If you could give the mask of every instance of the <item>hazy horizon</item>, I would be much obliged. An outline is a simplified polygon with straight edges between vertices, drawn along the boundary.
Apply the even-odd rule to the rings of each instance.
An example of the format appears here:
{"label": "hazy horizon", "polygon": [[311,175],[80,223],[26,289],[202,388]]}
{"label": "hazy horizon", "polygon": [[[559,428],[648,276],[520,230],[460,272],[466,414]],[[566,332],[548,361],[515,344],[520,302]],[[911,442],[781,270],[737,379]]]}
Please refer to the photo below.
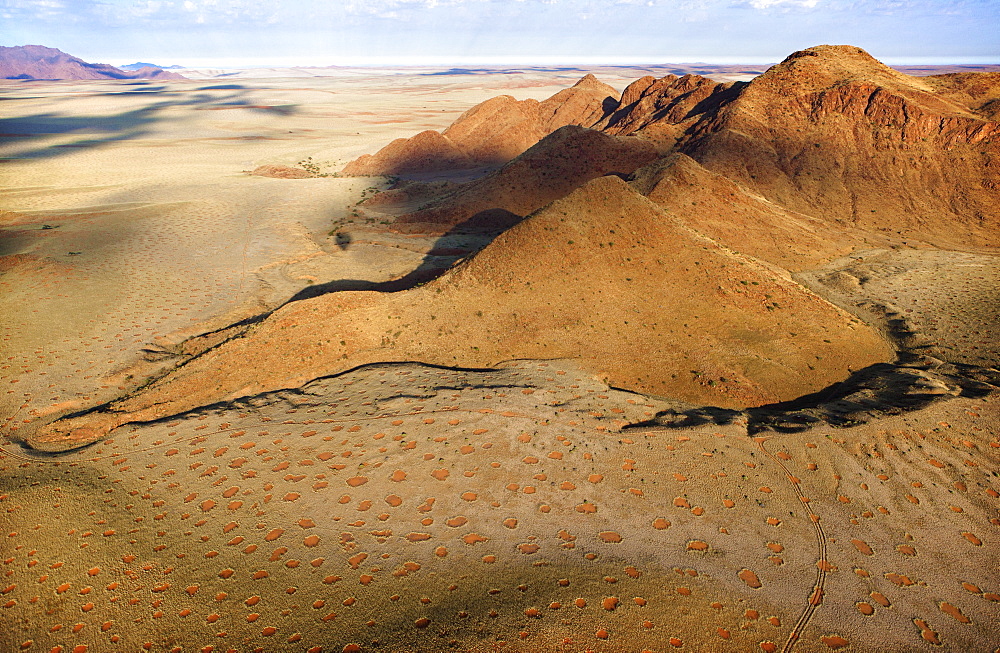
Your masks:
{"label": "hazy horizon", "polygon": [[489,0],[342,0],[338,2],[275,0],[109,0],[97,3],[80,0],[0,0],[0,45],[37,44],[57,48],[87,61],[123,65],[139,61],[198,68],[292,67],[296,66],[625,65],[684,63],[753,65],[778,62],[791,52],[819,44],[852,44],[863,48],[882,61],[895,65],[1000,63],[1000,37],[995,27],[1000,19],[1000,0],[902,0],[891,2],[868,0]]}
{"label": "hazy horizon", "polygon": [[[190,69],[213,68],[270,68],[274,67],[305,68],[337,67],[354,68],[474,66],[495,67],[613,66],[704,65],[711,66],[724,65],[753,66],[774,65],[785,57],[768,58],[764,57],[695,57],[682,55],[672,56],[668,55],[662,58],[624,57],[617,58],[609,57],[570,58],[556,57],[547,58],[539,57],[468,57],[460,59],[445,57],[426,57],[403,60],[398,58],[370,59],[347,58],[335,60],[311,61],[278,57],[271,59],[260,58],[244,59],[227,58],[217,59],[181,59],[159,62],[147,62],[165,66],[177,65]],[[888,65],[983,65],[1000,64],[1000,56],[988,57],[876,57]],[[137,63],[138,59],[127,60],[119,58],[113,61],[98,62],[119,66]],[[804,49],[821,43],[814,43],[796,49]]]}
{"label": "hazy horizon", "polygon": [[[12,46],[36,45],[54,48],[92,63],[107,64],[120,67],[140,63],[149,63],[164,67],[179,66],[185,69],[322,68],[332,67],[351,68],[430,68],[475,66],[503,69],[519,67],[530,68],[596,66],[620,67],[641,66],[727,66],[763,66],[777,64],[794,49],[779,57],[758,57],[671,55],[656,58],[646,57],[602,57],[526,56],[466,57],[428,56],[405,59],[398,57],[355,57],[335,58],[323,57],[311,60],[297,57],[276,57],[160,58],[138,57],[90,58],[52,43],[17,43]],[[1000,55],[989,57],[946,57],[942,56],[906,57],[879,57],[876,52],[871,54],[887,65],[900,66],[941,65],[1000,65]],[[796,50],[823,44],[815,43],[802,46]],[[826,45],[855,45],[854,44],[831,44]]]}

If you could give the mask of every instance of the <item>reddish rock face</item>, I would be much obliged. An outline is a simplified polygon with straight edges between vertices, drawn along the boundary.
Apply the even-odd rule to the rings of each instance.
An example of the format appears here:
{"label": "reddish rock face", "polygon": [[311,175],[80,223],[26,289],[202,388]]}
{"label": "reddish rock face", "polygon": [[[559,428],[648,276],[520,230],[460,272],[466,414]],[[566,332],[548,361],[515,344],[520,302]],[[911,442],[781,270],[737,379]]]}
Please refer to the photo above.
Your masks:
{"label": "reddish rock face", "polygon": [[548,134],[567,125],[589,126],[600,120],[619,103],[617,92],[611,87],[598,81],[593,75],[587,75],[572,87],[561,91],[541,103],[532,99],[520,101],[506,95],[491,98],[468,110],[442,133],[428,130],[408,139],[397,139],[373,155],[364,155],[343,168],[342,174],[364,176],[395,175],[465,169],[498,167],[524,152]]}
{"label": "reddish rock face", "polygon": [[[994,199],[1000,180],[1000,157],[996,156],[1000,123],[987,119],[1000,105],[1000,75],[993,73],[914,78],[892,70],[856,47],[821,46],[793,54],[750,83],[721,84],[697,75],[640,78],[626,89],[616,108],[591,125],[594,130],[647,143],[661,154],[683,153],[701,165],[673,167],[668,184],[659,186],[656,202],[695,219],[714,235],[794,270],[866,240],[843,230],[860,229],[881,238],[903,236],[944,245],[996,245],[1000,228]],[[631,174],[640,166],[566,166],[581,153],[578,139],[544,140],[506,168],[465,185],[424,209],[399,218],[399,229],[435,229],[427,225],[455,225],[482,211],[502,210],[508,223],[565,194],[591,177],[612,172]],[[536,106],[500,97],[472,110],[447,131],[473,143],[479,128],[497,122],[496,116],[560,108],[554,115],[568,115],[565,108],[587,96],[589,108],[604,91],[590,78]],[[691,174],[741,200],[717,207],[728,219],[704,208],[712,197],[678,199],[692,194]],[[591,159],[615,141],[591,139],[583,149]],[[653,192],[652,171],[645,171],[646,192]],[[734,221],[732,211],[740,205],[741,218]],[[551,178],[536,174],[544,168]],[[927,216],[951,216],[928,221]],[[752,239],[743,228],[751,226]]]}
{"label": "reddish rock face", "polygon": [[638,101],[644,93],[653,83],[657,81],[655,77],[647,75],[631,83],[624,91],[621,98],[620,108],[628,107]]}
{"label": "reddish rock face", "polygon": [[374,155],[364,155],[349,163],[341,172],[346,175],[367,176],[376,176],[392,170],[392,174],[404,174],[436,169],[461,169],[473,167],[473,161],[447,137],[434,130],[426,130],[410,138],[396,139]]}
{"label": "reddish rock face", "polygon": [[564,126],[573,125],[588,127],[594,125],[620,104],[617,91],[612,87],[599,81],[593,74],[587,74],[572,87],[559,92],[541,103],[539,109],[542,130],[546,133],[550,133]]}
{"label": "reddish rock face", "polygon": [[[885,66],[860,49],[847,46],[819,46],[792,55],[740,89],[733,99],[693,124],[677,147],[705,167],[784,207],[834,223],[882,233],[906,234],[935,243],[996,245],[1000,234],[995,195],[1000,177],[1000,126],[969,106],[989,106],[989,91],[979,88],[976,100],[961,89],[975,86],[963,80],[908,77]],[[989,73],[982,86],[997,89],[995,76]]]}
{"label": "reddish rock face", "polygon": [[631,134],[653,125],[676,124],[694,121],[732,97],[734,89],[738,87],[730,83],[718,83],[702,76],[689,74],[681,77],[669,75],[659,80],[651,78],[642,78],[628,87],[617,110],[602,120],[596,127],[610,133],[621,135]]}
{"label": "reddish rock face", "polygon": [[519,101],[509,96],[500,96],[486,101],[470,109],[444,131],[444,135],[459,147],[475,165],[499,165],[520,154],[546,134],[540,120],[538,102],[534,100]]}
{"label": "reddish rock face", "polygon": [[[1000,184],[1000,157],[996,156],[1000,133],[1000,73],[966,73],[917,78],[893,70],[853,46],[819,46],[795,53],[749,83],[719,83],[697,75],[640,78],[627,87],[621,97],[591,76],[541,103],[502,96],[473,107],[441,135],[431,131],[391,144],[375,155],[359,159],[345,169],[355,174],[383,174],[498,165],[516,156],[546,134],[564,125],[582,125],[613,135],[634,135],[652,144],[662,154],[681,152],[740,188],[781,208],[811,220],[893,236],[907,236],[938,244],[996,245],[1000,226],[994,195]],[[496,198],[490,188],[495,179],[465,185],[444,204],[432,202],[426,210],[403,217],[399,223],[456,224],[481,210],[502,209],[521,216],[578,186],[584,179],[530,200],[532,192]],[[553,161],[568,153],[548,144],[548,157]],[[929,221],[926,216],[951,216]]]}
{"label": "reddish rock face", "polygon": [[500,169],[480,179],[461,185],[459,189],[425,209],[402,216],[396,223],[396,228],[409,231],[415,228],[422,231],[443,229],[464,223],[481,213],[494,212],[493,217],[485,216],[476,227],[489,229],[497,227],[496,220],[506,220],[509,224],[565,195],[591,179],[614,173],[626,175],[657,158],[655,146],[642,139],[610,136],[597,131],[575,126],[565,126],[548,136]]}

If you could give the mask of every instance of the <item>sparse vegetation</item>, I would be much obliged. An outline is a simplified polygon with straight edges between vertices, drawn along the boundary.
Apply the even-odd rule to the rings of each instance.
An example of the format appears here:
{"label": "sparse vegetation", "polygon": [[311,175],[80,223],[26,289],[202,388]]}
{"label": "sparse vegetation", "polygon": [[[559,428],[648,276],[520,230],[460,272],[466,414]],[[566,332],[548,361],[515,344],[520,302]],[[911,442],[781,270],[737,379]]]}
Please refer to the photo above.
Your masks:
{"label": "sparse vegetation", "polygon": [[305,170],[313,177],[317,178],[326,177],[340,177],[339,173],[335,172],[324,172],[323,168],[330,164],[315,162],[311,156],[296,163],[296,165]]}

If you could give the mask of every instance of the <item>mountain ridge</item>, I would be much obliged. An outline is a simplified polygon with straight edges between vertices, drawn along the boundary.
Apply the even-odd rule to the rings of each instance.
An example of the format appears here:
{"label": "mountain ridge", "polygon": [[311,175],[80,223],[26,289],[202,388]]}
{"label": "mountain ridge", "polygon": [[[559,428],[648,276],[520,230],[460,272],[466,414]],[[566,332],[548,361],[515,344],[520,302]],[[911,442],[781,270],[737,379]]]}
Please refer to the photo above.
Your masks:
{"label": "mountain ridge", "polygon": [[[938,245],[1000,246],[1000,214],[996,211],[995,193],[1000,184],[1000,124],[989,117],[1000,113],[1000,73],[970,73],[917,78],[895,71],[855,46],[818,46],[794,53],[750,82],[721,83],[695,75],[640,78],[625,88],[615,109],[607,106],[601,119],[577,127],[647,141],[663,155],[682,153],[713,174],[724,176],[742,189],[788,211],[819,220],[838,232],[855,229],[867,230],[876,241],[899,235]],[[439,215],[462,213],[456,205],[483,183],[482,179],[461,184],[447,196],[428,202],[429,209],[396,218],[397,228],[411,230],[410,223],[441,221],[427,218],[427,211]],[[490,100],[466,112],[465,117],[492,105]],[[926,220],[929,215],[952,216],[947,220]],[[435,170],[447,169],[449,164],[441,158]],[[486,130],[493,121],[481,121],[479,129]],[[507,197],[505,210],[516,202]],[[416,148],[421,139],[407,141]]]}
{"label": "mountain ridge", "polygon": [[126,71],[107,64],[90,63],[54,48],[38,45],[27,45],[23,46],[0,46],[0,78],[34,80],[143,79],[178,80],[187,79],[181,75],[158,68],[144,67],[134,71]]}
{"label": "mountain ridge", "polygon": [[[159,418],[210,403],[303,383],[322,375],[371,363],[404,360],[463,367],[489,367],[514,358],[569,358],[614,386],[721,407],[744,407],[791,400],[841,382],[862,367],[892,361],[891,327],[871,327],[798,284],[793,274],[869,249],[1000,247],[1000,210],[995,201],[1000,179],[1000,127],[982,112],[1000,97],[996,80],[958,77],[923,80],[897,73],[854,46],[819,46],[795,53],[751,82],[720,83],[693,75],[638,79],[611,103],[597,80],[588,78],[542,102],[500,96],[472,108],[444,132],[425,132],[396,146],[419,160],[421,139],[460,160],[497,161],[519,148],[525,136],[573,118],[597,122],[563,125],[497,168],[467,183],[410,183],[362,205],[396,218],[391,231],[437,233],[463,226],[500,233],[488,246],[433,281],[399,292],[336,292],[295,301],[204,350],[195,346],[173,371],[101,410],[42,428],[33,443],[95,439],[121,423]],[[392,213],[393,198],[424,206],[408,213]],[[538,117],[546,101],[552,112]]]}
{"label": "mountain ridge", "polygon": [[163,66],[147,62],[135,62],[135,63],[118,66],[121,70],[132,71],[136,71],[145,68],[151,68],[165,70],[180,70],[185,68],[184,66],[176,65]]}
{"label": "mountain ridge", "polygon": [[610,104],[618,102],[618,94],[614,89],[588,74],[571,87],[562,90],[542,102],[532,99],[518,100],[508,95],[497,96],[480,103],[466,111],[442,132],[427,130],[413,137],[397,139],[373,154],[363,155],[343,168],[342,174],[352,176],[403,175],[461,169],[496,168],[524,152],[544,137],[562,127],[570,125],[587,125],[601,118]]}
{"label": "mountain ridge", "polygon": [[[90,440],[126,422],[155,420],[205,404],[296,386],[323,375],[390,360],[418,360],[428,364],[465,368],[493,367],[505,360],[567,358],[613,386],[729,408],[773,403],[818,390],[863,367],[891,359],[893,350],[877,331],[798,284],[777,267],[730,250],[672,217],[615,175],[590,180],[500,235],[483,250],[429,283],[403,292],[347,291],[289,303],[235,337],[210,348],[134,394],[40,434],[33,441],[34,447],[62,441],[66,429],[71,439]],[[560,261],[555,267],[538,264],[546,258]]]}

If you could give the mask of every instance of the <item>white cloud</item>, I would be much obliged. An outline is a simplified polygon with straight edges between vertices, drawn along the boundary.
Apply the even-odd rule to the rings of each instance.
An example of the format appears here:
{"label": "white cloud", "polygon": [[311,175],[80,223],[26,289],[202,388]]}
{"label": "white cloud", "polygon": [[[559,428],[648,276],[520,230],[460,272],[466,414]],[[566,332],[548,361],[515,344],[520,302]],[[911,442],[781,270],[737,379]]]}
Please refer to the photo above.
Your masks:
{"label": "white cloud", "polygon": [[306,24],[348,18],[360,19],[437,20],[446,12],[460,12],[470,19],[482,19],[487,26],[497,17],[530,16],[539,11],[551,16],[561,12],[566,16],[605,16],[616,10],[649,11],[658,17],[667,13],[675,20],[704,19],[707,15],[723,12],[735,5],[760,9],[817,6],[821,0],[95,0],[0,0],[0,12],[29,19],[57,15],[74,22],[120,26],[145,22],[191,24],[196,20],[211,25],[224,25],[273,23]]}
{"label": "white cloud", "polygon": [[756,9],[768,9],[772,7],[785,6],[794,6],[806,8],[814,8],[819,4],[819,0],[749,0],[749,5]]}
{"label": "white cloud", "polygon": [[291,11],[292,15],[308,15],[294,10],[297,5],[289,0],[106,0],[100,2],[86,2],[82,0],[68,0],[75,5],[71,11],[83,19],[116,26],[147,22],[163,25],[170,24],[204,24],[227,25],[271,23],[282,11]]}
{"label": "white cloud", "polygon": [[65,7],[65,3],[60,0],[3,0],[0,4],[5,10],[34,10],[61,9]]}
{"label": "white cloud", "polygon": [[0,10],[3,10],[5,17],[26,16],[45,18],[51,18],[66,14],[66,3],[62,0],[0,0]]}

